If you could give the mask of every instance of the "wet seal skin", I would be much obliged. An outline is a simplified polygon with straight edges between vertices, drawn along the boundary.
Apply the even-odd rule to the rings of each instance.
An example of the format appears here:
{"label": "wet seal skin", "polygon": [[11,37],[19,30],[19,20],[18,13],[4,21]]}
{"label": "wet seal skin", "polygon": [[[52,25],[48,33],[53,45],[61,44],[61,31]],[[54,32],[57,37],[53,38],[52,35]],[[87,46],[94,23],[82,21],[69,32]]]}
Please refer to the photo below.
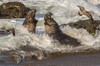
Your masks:
{"label": "wet seal skin", "polygon": [[49,12],[44,16],[45,24],[44,22],[45,28],[46,34],[47,34],[55,40],[57,40],[60,44],[71,45],[76,46],[80,45],[80,41],[79,43],[78,40],[65,34],[60,30],[59,26],[55,20],[50,16],[53,15],[51,12]]}
{"label": "wet seal skin", "polygon": [[37,25],[38,20],[35,19],[35,17],[36,9],[33,9],[28,12],[24,22],[23,24],[25,28],[26,27],[30,33],[35,33],[36,23]]}

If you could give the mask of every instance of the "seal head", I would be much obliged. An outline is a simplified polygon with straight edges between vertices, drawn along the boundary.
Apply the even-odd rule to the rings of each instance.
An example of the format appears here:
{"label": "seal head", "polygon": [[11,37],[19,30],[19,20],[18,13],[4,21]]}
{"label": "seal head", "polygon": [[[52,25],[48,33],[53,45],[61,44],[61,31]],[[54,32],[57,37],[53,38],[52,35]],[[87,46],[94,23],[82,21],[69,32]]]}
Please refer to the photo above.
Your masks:
{"label": "seal head", "polygon": [[35,18],[36,9],[33,9],[28,12],[24,22],[23,24],[25,28],[26,27],[30,33],[35,33],[36,23],[37,25],[38,20],[36,19]]}

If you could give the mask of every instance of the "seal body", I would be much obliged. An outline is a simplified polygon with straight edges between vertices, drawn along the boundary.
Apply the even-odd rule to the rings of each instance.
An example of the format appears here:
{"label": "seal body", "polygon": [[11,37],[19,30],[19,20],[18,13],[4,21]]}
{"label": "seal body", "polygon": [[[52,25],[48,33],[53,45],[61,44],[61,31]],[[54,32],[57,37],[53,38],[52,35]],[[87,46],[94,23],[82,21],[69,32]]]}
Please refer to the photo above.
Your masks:
{"label": "seal body", "polygon": [[59,26],[53,18],[51,18],[52,13],[50,12],[49,12],[44,16],[45,24],[44,22],[45,26],[45,30],[48,35],[55,40],[56,40],[61,44],[71,45],[76,46],[81,44],[77,41],[78,40],[65,34],[60,30]]}
{"label": "seal body", "polygon": [[27,15],[23,24],[28,30],[29,32],[34,33],[35,33],[36,23],[37,25],[38,20],[35,19],[35,17],[36,9],[34,9],[30,10],[27,14]]}

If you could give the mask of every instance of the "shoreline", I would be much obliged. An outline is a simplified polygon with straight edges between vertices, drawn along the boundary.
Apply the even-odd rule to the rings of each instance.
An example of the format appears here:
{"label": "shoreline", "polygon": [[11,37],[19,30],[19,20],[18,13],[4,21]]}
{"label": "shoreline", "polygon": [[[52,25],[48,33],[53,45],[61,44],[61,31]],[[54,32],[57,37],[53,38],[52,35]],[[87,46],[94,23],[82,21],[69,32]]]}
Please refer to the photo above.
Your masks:
{"label": "shoreline", "polygon": [[28,57],[21,63],[17,64],[13,63],[15,64],[9,64],[11,63],[7,64],[0,64],[0,66],[34,66],[32,65],[37,66],[99,66],[100,64],[99,60],[100,61],[99,57],[100,59],[100,51],[95,51],[97,52],[92,52],[84,54],[74,54],[70,55],[72,54],[63,56],[49,58],[41,60],[38,60],[34,58]]}
{"label": "shoreline", "polygon": [[[69,57],[73,57],[76,58],[76,56],[78,57],[78,56],[82,56],[83,57],[83,56],[89,56],[89,55],[97,55],[98,57],[100,57],[100,50],[93,50],[93,49],[92,50],[86,50],[82,52],[73,52],[73,53],[72,52],[65,52],[65,53],[61,53],[62,52],[46,53],[44,54],[45,56],[44,56],[44,59],[41,60],[39,60],[37,58],[33,56],[27,56],[22,60],[23,61],[17,64],[17,63],[14,63],[17,62],[17,60],[15,62],[12,62],[12,63],[5,63],[5,61],[2,61],[2,60],[0,61],[1,64],[0,64],[0,66],[11,66],[12,65],[12,66],[24,66],[25,65],[25,66],[28,66],[29,65],[29,66],[32,66],[33,64],[36,64],[36,66],[38,65],[38,61],[40,63],[45,61],[50,61],[51,62],[54,61],[54,58],[56,61],[52,63],[58,64],[56,63],[58,60],[61,61],[60,59],[62,59],[62,58],[64,59]],[[44,66],[43,64],[41,66]],[[66,62],[63,60],[63,61]],[[74,61],[74,60],[71,60]],[[29,64],[32,64],[32,65]],[[53,65],[56,66],[56,65]],[[8,53],[6,52],[6,53]],[[64,58],[64,57],[66,57]],[[59,59],[57,60],[57,59]],[[28,64],[26,65],[26,64]],[[99,55],[98,54],[99,54]],[[93,58],[93,57],[92,57]],[[94,57],[95,58],[95,57]],[[12,59],[12,58],[11,58]],[[10,60],[10,59],[9,60]],[[70,59],[69,59],[70,60]],[[80,59],[81,60],[81,59]],[[46,62],[45,62],[46,63]],[[49,62],[48,63],[49,63]],[[62,62],[61,62],[62,63]],[[40,65],[39,65],[40,66]],[[49,65],[48,65],[49,66]]]}
{"label": "shoreline", "polygon": [[88,49],[90,50],[86,50],[82,52],[72,52],[74,53],[70,52],[67,52],[63,53],[59,52],[49,53],[46,54],[46,57],[51,58],[61,57],[66,56],[73,56],[80,55],[84,55],[93,54],[100,53],[100,50],[94,50]]}
{"label": "shoreline", "polygon": [[26,60],[22,63],[18,65],[27,66],[34,66],[32,65],[37,66],[99,66],[100,64],[99,60],[100,61],[99,57],[100,59],[100,51],[99,53],[89,54],[73,55],[65,56],[60,57],[50,58],[42,60],[34,60],[36,59],[32,60],[34,59],[28,60]]}

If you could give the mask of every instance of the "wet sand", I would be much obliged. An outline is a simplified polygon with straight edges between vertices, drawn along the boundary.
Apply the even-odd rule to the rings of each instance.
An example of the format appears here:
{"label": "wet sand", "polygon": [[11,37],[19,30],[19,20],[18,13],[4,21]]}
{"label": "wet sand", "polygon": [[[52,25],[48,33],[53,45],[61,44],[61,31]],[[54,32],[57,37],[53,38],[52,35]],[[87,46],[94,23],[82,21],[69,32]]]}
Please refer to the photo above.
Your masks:
{"label": "wet sand", "polygon": [[95,53],[97,54],[87,54],[77,55],[73,56],[75,55],[68,56],[58,57],[52,58],[41,60],[32,60],[34,59],[29,60],[25,60],[24,62],[19,65],[16,66],[100,66],[100,53]]}

